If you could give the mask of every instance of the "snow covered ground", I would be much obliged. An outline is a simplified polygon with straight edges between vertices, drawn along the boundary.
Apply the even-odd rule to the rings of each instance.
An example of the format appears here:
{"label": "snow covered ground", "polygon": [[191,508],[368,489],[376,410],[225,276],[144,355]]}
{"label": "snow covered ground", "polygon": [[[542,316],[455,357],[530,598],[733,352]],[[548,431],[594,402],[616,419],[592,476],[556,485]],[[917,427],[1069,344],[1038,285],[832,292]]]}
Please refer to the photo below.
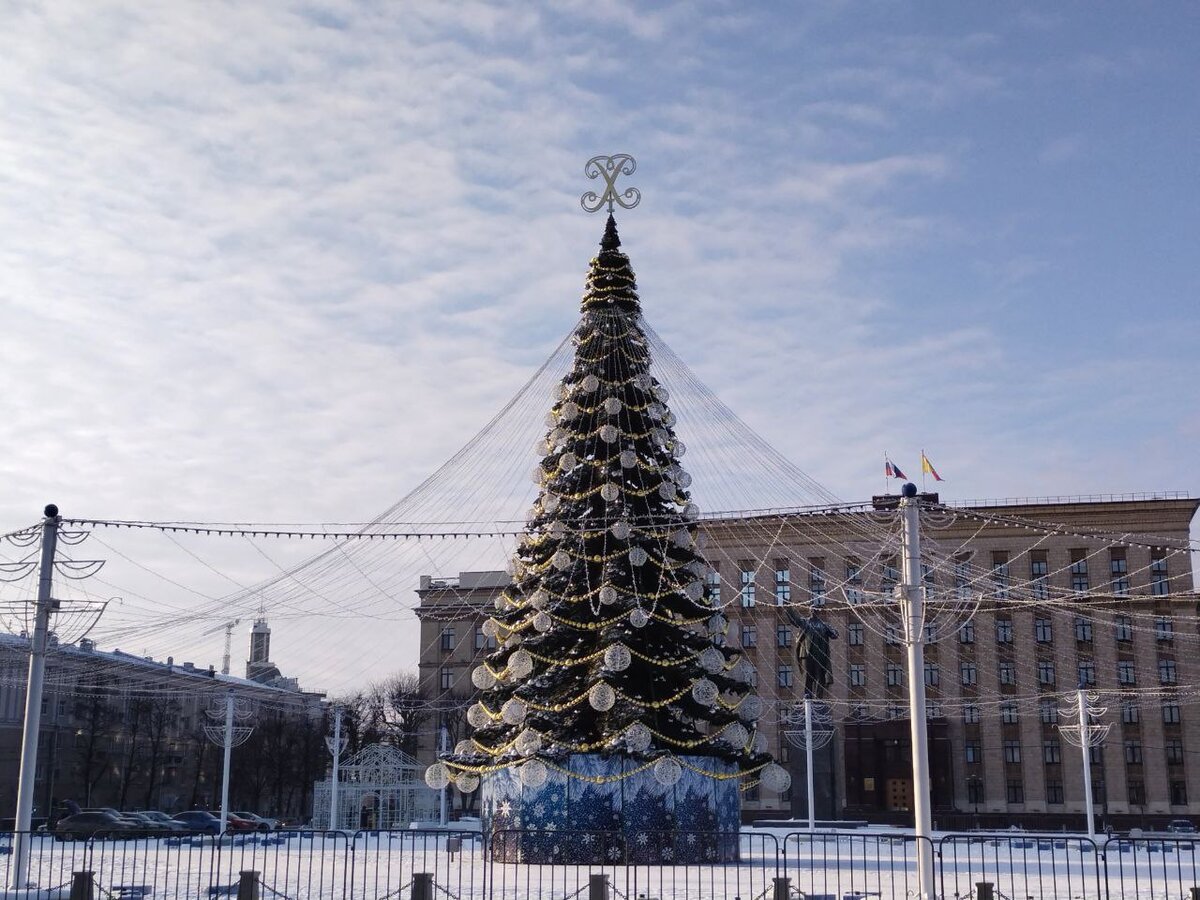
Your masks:
{"label": "snow covered ground", "polygon": [[[236,884],[242,871],[260,872],[263,900],[408,900],[416,873],[431,873],[439,900],[559,900],[586,896],[589,875],[607,874],[613,900],[734,900],[770,900],[775,877],[786,875],[802,897],[838,900],[873,897],[900,899],[917,895],[917,844],[910,834],[872,829],[814,835],[786,830],[746,829],[741,836],[741,862],[722,866],[542,866],[492,864],[484,858],[478,836],[403,832],[355,835],[304,833],[218,842],[211,838],[179,841],[154,840],[59,843],[39,836],[32,843],[31,875],[39,890],[13,895],[45,900],[62,895],[73,871],[94,870],[101,898],[142,896],[188,900],[219,896]],[[1093,845],[1078,835],[1005,833],[938,835],[933,843],[937,894],[946,900],[971,896],[978,881],[992,882],[1000,898],[1127,898],[1139,900],[1181,900],[1200,879],[1200,862],[1193,841],[1161,838]],[[8,885],[11,855],[0,856],[0,872]],[[8,844],[0,836],[0,854]]]}

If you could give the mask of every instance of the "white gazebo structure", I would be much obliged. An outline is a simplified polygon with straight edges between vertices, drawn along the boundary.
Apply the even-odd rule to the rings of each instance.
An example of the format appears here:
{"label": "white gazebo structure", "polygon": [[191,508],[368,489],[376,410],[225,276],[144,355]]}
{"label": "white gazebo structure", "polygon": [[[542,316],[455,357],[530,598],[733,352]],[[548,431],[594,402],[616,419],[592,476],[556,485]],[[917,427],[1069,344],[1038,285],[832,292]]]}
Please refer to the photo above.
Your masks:
{"label": "white gazebo structure", "polygon": [[[353,831],[407,829],[413,821],[435,821],[439,814],[439,794],[424,783],[423,776],[424,768],[412,757],[394,748],[379,744],[371,744],[340,765],[336,829]],[[332,776],[314,784],[313,821],[317,827],[325,828],[330,821]]]}

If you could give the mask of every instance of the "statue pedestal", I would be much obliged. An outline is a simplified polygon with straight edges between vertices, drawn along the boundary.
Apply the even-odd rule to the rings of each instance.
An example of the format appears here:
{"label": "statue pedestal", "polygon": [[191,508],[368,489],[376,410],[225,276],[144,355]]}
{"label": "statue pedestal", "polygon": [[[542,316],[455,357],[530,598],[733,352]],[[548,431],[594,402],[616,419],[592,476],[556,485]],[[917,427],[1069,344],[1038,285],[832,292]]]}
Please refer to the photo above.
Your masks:
{"label": "statue pedestal", "polygon": [[738,769],[732,764],[708,757],[680,757],[686,764],[679,782],[667,787],[656,781],[651,767],[637,773],[646,763],[622,755],[573,754],[562,765],[571,775],[550,768],[546,782],[536,788],[523,785],[513,768],[485,774],[481,783],[483,828],[492,861],[507,863],[587,865],[606,864],[662,865],[737,862],[740,821],[739,780],[734,776]]}

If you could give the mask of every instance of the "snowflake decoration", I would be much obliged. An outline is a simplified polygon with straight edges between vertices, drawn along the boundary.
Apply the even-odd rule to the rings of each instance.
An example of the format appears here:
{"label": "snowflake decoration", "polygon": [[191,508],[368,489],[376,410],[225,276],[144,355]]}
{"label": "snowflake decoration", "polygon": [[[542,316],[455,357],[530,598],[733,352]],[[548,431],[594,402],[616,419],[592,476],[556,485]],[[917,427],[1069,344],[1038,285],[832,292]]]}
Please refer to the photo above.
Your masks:
{"label": "snowflake decoration", "polygon": [[649,839],[647,834],[643,832],[638,834],[636,840],[639,846],[643,846],[647,845]]}

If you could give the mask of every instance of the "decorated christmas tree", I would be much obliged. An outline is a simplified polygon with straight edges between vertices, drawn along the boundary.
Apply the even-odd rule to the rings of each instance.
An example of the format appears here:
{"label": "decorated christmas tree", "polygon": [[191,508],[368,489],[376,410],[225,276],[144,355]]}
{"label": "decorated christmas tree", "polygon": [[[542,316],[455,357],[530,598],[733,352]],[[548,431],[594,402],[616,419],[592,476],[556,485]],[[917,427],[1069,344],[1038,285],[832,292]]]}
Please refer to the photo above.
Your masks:
{"label": "decorated christmas tree", "polygon": [[[472,790],[484,777],[486,816],[488,778],[501,773],[527,794],[559,779],[565,794],[538,797],[562,808],[572,780],[597,787],[636,778],[663,792],[688,784],[690,793],[713,791],[692,785],[697,776],[719,784],[724,793],[760,779],[769,790],[785,789],[788,773],[772,762],[756,729],[762,701],[750,690],[752,664],[724,642],[728,621],[708,595],[704,560],[688,475],[680,463],[686,448],[676,435],[667,391],[653,375],[633,272],[610,213],[598,257],[591,261],[571,370],[556,390],[533,475],[541,489],[510,567],[512,580],[482,628],[499,646],[471,675],[480,695],[467,714],[475,733],[428,770],[427,781],[437,788],[452,780],[460,790]],[[501,824],[523,827],[598,827],[629,830],[632,800],[600,803],[607,812],[597,820],[595,802],[561,823],[544,814],[510,815]],[[642,803],[638,828],[681,828],[673,797],[658,798],[661,816]],[[691,823],[715,831],[721,818],[711,809]]]}

